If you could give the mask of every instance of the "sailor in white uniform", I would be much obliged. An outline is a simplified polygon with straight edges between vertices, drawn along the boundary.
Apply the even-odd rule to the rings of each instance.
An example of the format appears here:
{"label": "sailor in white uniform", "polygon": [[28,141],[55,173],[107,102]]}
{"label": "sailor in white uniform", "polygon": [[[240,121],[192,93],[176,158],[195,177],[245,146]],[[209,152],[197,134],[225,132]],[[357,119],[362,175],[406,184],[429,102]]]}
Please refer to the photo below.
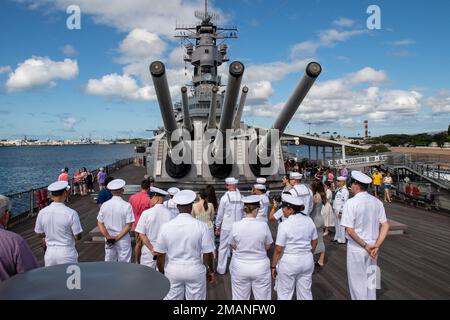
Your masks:
{"label": "sailor in white uniform", "polygon": [[97,218],[99,230],[105,238],[105,261],[131,262],[131,239],[129,233],[135,220],[131,204],[123,200],[122,197],[126,183],[123,179],[115,179],[108,184],[107,187],[111,192],[113,197],[102,205]]}
{"label": "sailor in white uniform", "polygon": [[144,245],[142,251],[140,262],[140,264],[145,265],[152,268],[156,268],[156,254],[154,250],[154,244],[157,240],[161,226],[172,219],[172,213],[168,208],[163,205],[164,199],[168,194],[166,191],[156,187],[150,187],[151,199],[152,207],[144,211],[141,216],[135,230],[139,235]]}
{"label": "sailor in white uniform", "polygon": [[352,184],[351,186],[354,197],[348,200],[344,207],[341,222],[341,226],[345,227],[348,241],[347,248],[347,272],[351,297],[354,300],[376,300],[377,279],[380,275],[377,266],[377,258],[379,249],[386,238],[389,228],[383,204],[376,198],[368,193],[367,190],[372,180],[371,178],[359,171],[351,171]]}
{"label": "sailor in white uniform", "polygon": [[300,197],[305,207],[304,214],[305,212],[308,216],[312,213],[314,203],[313,202],[313,196],[312,192],[310,188],[301,182],[303,175],[297,172],[290,172],[290,183],[293,187],[288,191],[295,197]]}
{"label": "sailor in white uniform", "polygon": [[82,229],[78,213],[65,205],[65,201],[70,194],[70,187],[67,181],[58,181],[48,186],[48,191],[50,191],[53,202],[48,206],[42,209],[38,215],[34,231],[40,236],[45,239],[45,254],[44,258],[45,266],[50,266],[54,265],[78,262],[78,254],[75,247],[76,240],[80,240],[82,235]]}
{"label": "sailor in white uniform", "polygon": [[263,185],[265,186],[265,190],[266,190],[265,194],[266,194],[268,198],[270,194],[270,192],[267,187],[266,185],[267,179],[263,177],[258,177],[256,180],[256,184]]}
{"label": "sailor in white uniform", "polygon": [[240,221],[233,224],[231,231],[230,244],[235,249],[230,265],[232,292],[232,300],[249,300],[252,290],[255,300],[271,300],[271,282],[270,263],[267,252],[273,242],[273,239],[270,230],[266,221],[257,219],[258,210],[260,206],[260,196],[254,195],[243,198],[245,217]]}
{"label": "sailor in white uniform", "polygon": [[222,274],[226,274],[227,261],[230,250],[230,234],[233,223],[239,221],[244,217],[242,197],[237,187],[238,180],[232,177],[228,177],[225,181],[228,191],[221,197],[219,205],[216,220],[216,235],[220,235],[220,243],[218,253],[217,273]]}
{"label": "sailor in white uniform", "polygon": [[333,206],[332,204],[333,209],[335,224],[335,234],[334,241],[337,241],[338,243],[345,244],[346,240],[345,237],[345,228],[341,226],[340,222],[341,220],[342,212],[343,208],[349,197],[349,193],[346,184],[346,178],[341,176],[337,178],[337,188],[335,191],[335,196],[333,202]]}
{"label": "sailor in white uniform", "polygon": [[[174,196],[173,201],[176,203],[180,213],[173,219],[162,226],[157,240],[154,246],[154,250],[158,253],[157,262],[158,270],[166,276],[170,282],[170,290],[164,299],[167,300],[206,300],[206,277],[211,282],[215,281],[213,257],[214,247],[211,232],[206,223],[198,220],[191,216],[192,209],[192,205],[197,196],[196,193],[190,190],[182,190]],[[208,271],[203,263],[204,261],[208,267]],[[166,259],[169,259],[166,267]]]}
{"label": "sailor in white uniform", "polygon": [[269,211],[270,203],[269,197],[267,196],[266,189],[265,185],[261,184],[256,184],[253,186],[254,194],[260,197],[260,202],[261,202],[258,213],[256,218],[262,221],[267,222],[268,222],[268,215]]}
{"label": "sailor in white uniform", "polygon": [[176,193],[180,191],[180,189],[175,187],[172,187],[167,190],[167,191],[170,198],[163,203],[165,207],[166,207],[170,210],[172,214],[172,218],[175,218],[179,213],[179,212],[176,205],[173,201],[173,198]]}
{"label": "sailor in white uniform", "polygon": [[304,207],[303,202],[301,198],[283,194],[282,201],[283,213],[287,220],[281,223],[278,227],[275,250],[272,259],[271,268],[273,277],[276,281],[278,300],[291,300],[295,289],[297,294],[297,300],[312,300],[311,286],[314,267],[313,253],[317,245],[317,231],[314,223],[310,217],[303,213]]}

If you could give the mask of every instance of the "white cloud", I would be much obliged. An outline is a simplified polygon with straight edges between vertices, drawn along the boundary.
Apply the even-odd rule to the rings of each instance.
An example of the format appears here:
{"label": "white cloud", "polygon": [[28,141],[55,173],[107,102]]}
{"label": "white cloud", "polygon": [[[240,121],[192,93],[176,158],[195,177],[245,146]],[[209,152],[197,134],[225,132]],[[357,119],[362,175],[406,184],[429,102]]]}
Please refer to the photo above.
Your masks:
{"label": "white cloud", "polygon": [[0,74],[5,73],[10,73],[12,72],[12,68],[9,66],[0,66]]}
{"label": "white cloud", "polygon": [[336,46],[338,43],[346,41],[353,37],[364,34],[368,33],[368,30],[363,29],[347,30],[343,31],[335,29],[328,29],[319,31],[317,39],[305,41],[297,44],[291,47],[291,57],[295,58],[298,57],[302,57],[311,56],[315,55],[317,50],[322,47],[328,47],[328,48]]}
{"label": "white cloud", "polygon": [[416,44],[416,42],[415,40],[405,39],[404,40],[400,40],[391,42],[388,42],[389,45],[396,46],[407,46],[411,45]]}
{"label": "white cloud", "polygon": [[79,123],[83,121],[83,119],[79,119],[73,116],[68,116],[63,119],[63,125],[65,130],[68,131],[75,131],[75,126],[79,124]]}
{"label": "white cloud", "polygon": [[[413,116],[420,111],[422,96],[418,91],[394,90],[385,90],[372,84],[386,81],[388,77],[383,71],[367,67],[339,78],[316,83],[311,89],[295,116],[295,118],[316,123],[336,123],[341,126],[349,127],[360,122],[360,117],[368,117],[373,120],[380,121],[387,119],[395,119],[406,116]],[[283,106],[285,102],[275,104],[265,103],[247,109],[250,115],[275,118]]]}
{"label": "white cloud", "polygon": [[351,75],[350,74],[351,82],[355,84],[366,83],[378,83],[382,82],[387,81],[388,78],[386,74],[383,70],[378,71],[373,69],[374,68],[366,67]]}
{"label": "white cloud", "polygon": [[155,100],[156,98],[153,88],[149,86],[141,87],[138,86],[136,80],[128,75],[120,75],[113,73],[102,77],[101,79],[90,79],[85,89],[88,94],[100,96],[118,97],[119,98],[129,100],[146,101]]}
{"label": "white cloud", "polygon": [[75,56],[77,54],[77,50],[71,45],[70,44],[66,44],[61,50],[63,53],[65,55],[69,57]]}
{"label": "white cloud", "polygon": [[144,29],[134,29],[128,33],[124,40],[120,44],[118,50],[122,55],[118,60],[118,62],[123,64],[134,63],[143,59],[150,58],[160,57],[164,52],[166,48],[166,43],[160,39],[160,37],[155,33],[150,32]]}
{"label": "white cloud", "polygon": [[56,85],[55,79],[69,80],[75,78],[79,72],[77,60],[65,59],[62,61],[54,61],[46,57],[37,57],[33,56],[32,58],[28,59],[23,62],[18,64],[18,66],[14,71],[10,72],[6,83],[6,87],[9,92],[27,90],[39,87],[51,87]]}
{"label": "white cloud", "polygon": [[338,19],[334,21],[333,20],[333,25],[335,25],[339,27],[352,27],[355,23],[356,22],[352,20],[347,18],[342,17]]}
{"label": "white cloud", "polygon": [[[204,8],[204,0],[174,0],[170,1],[152,0],[88,0],[16,0],[16,2],[24,3],[33,9],[48,6],[65,12],[66,8],[70,5],[79,5],[83,15],[90,15],[95,23],[108,26],[113,27],[122,32],[128,32],[137,28],[141,28],[157,34],[172,37],[174,33],[174,28],[177,23],[191,24],[195,22],[194,11]],[[221,23],[227,23],[227,17],[219,10],[209,3],[209,10],[216,12],[221,16]]]}
{"label": "white cloud", "polygon": [[442,90],[437,93],[437,95],[428,98],[427,101],[427,105],[432,109],[433,113],[441,114],[450,114],[450,89],[445,89],[447,90]]}

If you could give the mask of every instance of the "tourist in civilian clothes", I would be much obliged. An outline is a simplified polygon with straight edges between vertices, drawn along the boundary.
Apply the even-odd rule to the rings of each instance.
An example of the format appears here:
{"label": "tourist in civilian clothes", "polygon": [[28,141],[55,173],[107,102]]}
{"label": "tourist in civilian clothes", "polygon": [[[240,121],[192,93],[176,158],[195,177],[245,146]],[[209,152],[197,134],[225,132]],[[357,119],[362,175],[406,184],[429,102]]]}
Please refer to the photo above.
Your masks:
{"label": "tourist in civilian clothes", "polygon": [[97,180],[99,188],[99,190],[102,190],[106,186],[105,182],[106,176],[107,178],[107,173],[105,171],[103,167],[101,168],[100,168],[98,173],[97,176]]}
{"label": "tourist in civilian clothes", "polygon": [[311,187],[313,194],[313,200],[314,206],[310,216],[316,226],[318,238],[317,237],[318,243],[313,254],[321,254],[317,262],[320,267],[324,267],[325,251],[325,246],[323,238],[324,219],[322,215],[322,210],[323,206],[327,203],[327,199],[325,189],[324,191],[324,186],[321,181],[312,181]]}
{"label": "tourist in civilian clothes", "polygon": [[89,170],[87,170],[87,179],[86,177],[87,191],[89,193],[94,193],[94,178],[91,171]]}
{"label": "tourist in civilian clothes", "polygon": [[[112,198],[112,194],[111,191],[106,188],[103,188],[103,189],[99,191],[97,198],[97,203],[99,207],[101,207],[103,203],[111,199]],[[104,182],[106,185],[110,182],[114,180],[114,178],[110,176],[111,177],[107,177]]]}
{"label": "tourist in civilian clothes", "polygon": [[80,182],[79,180],[80,186],[80,194],[83,196],[87,195],[87,177],[88,175],[87,170],[84,166],[81,170],[80,168]]}
{"label": "tourist in civilian clothes", "polygon": [[73,194],[75,195],[80,192],[80,171],[81,170],[77,169],[74,174],[73,182],[74,180],[73,189]]}
{"label": "tourist in civilian clothes", "polygon": [[391,189],[393,184],[393,180],[389,171],[383,179],[384,193],[384,202],[388,202],[390,203],[392,202],[391,197]]}
{"label": "tourist in civilian clothes", "polygon": [[68,173],[69,169],[67,168],[63,168],[65,169],[61,169],[61,172],[59,176],[58,177],[58,181],[64,181],[69,182],[70,178]]}
{"label": "tourist in civilian clothes", "polygon": [[0,275],[0,283],[19,273],[23,273],[38,267],[36,260],[31,251],[26,241],[20,235],[5,230],[7,226],[10,215],[11,205],[10,199],[0,194]]}
{"label": "tourist in civilian clothes", "polygon": [[322,211],[321,213],[324,219],[324,223],[325,229],[323,236],[327,236],[329,233],[329,228],[330,228],[335,226],[333,209],[331,203],[332,203],[333,193],[331,182],[327,181],[324,184],[327,201],[326,204],[322,207]]}
{"label": "tourist in civilian clothes", "polygon": [[[132,205],[134,217],[135,219],[132,230],[136,229],[140,218],[142,214],[145,210],[149,209],[153,206],[150,200],[149,194],[150,186],[150,182],[147,178],[141,181],[141,188],[140,192],[135,194],[130,197],[129,202]],[[138,233],[135,233],[135,246],[134,250],[135,258],[135,263],[140,263],[141,251],[142,251],[143,243],[141,238]]]}
{"label": "tourist in civilian clothes", "polygon": [[216,194],[215,189],[212,185],[207,185],[205,188],[205,190],[207,194],[207,200],[208,202],[213,204],[214,208],[214,211],[217,212],[218,206],[219,206]]}

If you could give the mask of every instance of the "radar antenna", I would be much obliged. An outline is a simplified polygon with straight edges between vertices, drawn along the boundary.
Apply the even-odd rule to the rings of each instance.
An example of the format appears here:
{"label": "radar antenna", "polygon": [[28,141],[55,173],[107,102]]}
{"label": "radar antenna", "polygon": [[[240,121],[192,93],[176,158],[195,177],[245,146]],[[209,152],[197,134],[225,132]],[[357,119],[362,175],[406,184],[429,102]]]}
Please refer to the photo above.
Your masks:
{"label": "radar antenna", "polygon": [[208,12],[208,2],[209,1],[205,0],[205,8],[204,12],[200,11],[195,11],[195,17],[199,19],[203,22],[210,23],[208,22],[214,21],[218,21],[219,19],[219,15],[215,13]]}

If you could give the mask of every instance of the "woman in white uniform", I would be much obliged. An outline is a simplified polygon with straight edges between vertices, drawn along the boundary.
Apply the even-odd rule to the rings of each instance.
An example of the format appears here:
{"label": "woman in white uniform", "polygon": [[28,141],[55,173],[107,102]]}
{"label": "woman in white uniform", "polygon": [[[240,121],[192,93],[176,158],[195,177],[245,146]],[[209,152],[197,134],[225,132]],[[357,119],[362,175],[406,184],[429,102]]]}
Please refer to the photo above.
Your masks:
{"label": "woman in white uniform", "polygon": [[245,217],[240,221],[233,224],[231,231],[230,243],[235,251],[232,257],[230,267],[232,290],[232,300],[249,300],[252,290],[255,300],[271,300],[271,284],[270,261],[267,255],[267,251],[273,242],[273,239],[269,228],[267,222],[256,218],[260,205],[260,196],[254,195],[243,198]]}
{"label": "woman in white uniform", "polygon": [[278,226],[276,244],[271,266],[272,272],[272,276],[276,281],[278,300],[291,300],[295,289],[297,294],[297,300],[312,300],[311,286],[312,284],[312,274],[314,270],[314,264],[313,253],[317,245],[317,232],[316,227],[312,219],[303,212],[305,208],[301,198],[283,194],[282,201],[283,214],[287,219]]}
{"label": "woman in white uniform", "polygon": [[325,229],[323,236],[327,236],[329,233],[329,228],[333,227],[335,226],[333,209],[331,204],[332,202],[333,193],[331,189],[332,187],[331,182],[327,181],[325,181],[324,186],[325,186],[326,198],[327,202],[326,203],[322,208],[322,212],[321,213],[324,219],[324,223]]}

